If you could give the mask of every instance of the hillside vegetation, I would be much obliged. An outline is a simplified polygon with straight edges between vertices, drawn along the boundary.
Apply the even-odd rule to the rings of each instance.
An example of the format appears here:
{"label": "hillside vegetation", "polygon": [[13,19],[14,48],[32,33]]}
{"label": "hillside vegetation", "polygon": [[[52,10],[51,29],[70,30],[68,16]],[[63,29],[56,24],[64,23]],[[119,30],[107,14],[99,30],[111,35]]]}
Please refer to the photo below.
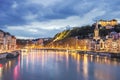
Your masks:
{"label": "hillside vegetation", "polygon": [[[70,30],[65,30],[61,32],[56,34],[53,39],[53,42],[65,39],[71,37],[76,37],[76,36],[81,39],[93,37],[94,35],[94,31],[95,25],[89,26],[91,25],[87,25],[87,26],[78,27],[74,27]],[[99,24],[100,32],[101,33],[99,33],[101,37],[105,37],[107,35],[111,32],[114,31],[118,33],[119,31],[120,33],[120,24],[117,25],[113,27],[115,28],[109,29],[104,28],[106,27],[101,27]]]}
{"label": "hillside vegetation", "polygon": [[90,34],[93,35],[93,32],[94,30],[92,26],[85,26],[81,27],[75,27],[70,30],[65,30],[61,32],[56,34],[53,39],[53,42],[65,39],[70,37],[74,37],[78,36],[80,38],[85,38],[89,36]]}

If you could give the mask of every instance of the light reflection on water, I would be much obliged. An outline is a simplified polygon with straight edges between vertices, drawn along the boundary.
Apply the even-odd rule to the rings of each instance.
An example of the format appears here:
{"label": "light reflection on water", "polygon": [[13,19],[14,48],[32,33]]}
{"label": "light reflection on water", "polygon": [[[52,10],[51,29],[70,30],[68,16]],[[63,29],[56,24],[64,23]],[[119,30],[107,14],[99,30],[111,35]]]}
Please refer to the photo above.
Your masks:
{"label": "light reflection on water", "polygon": [[113,60],[106,58],[95,57],[86,55],[80,55],[73,52],[61,51],[43,50],[32,50],[31,52],[27,53],[22,53],[19,57],[15,59],[9,60],[3,59],[5,60],[0,60],[0,80],[119,80],[120,78],[119,73],[120,75],[120,64],[119,60]]}

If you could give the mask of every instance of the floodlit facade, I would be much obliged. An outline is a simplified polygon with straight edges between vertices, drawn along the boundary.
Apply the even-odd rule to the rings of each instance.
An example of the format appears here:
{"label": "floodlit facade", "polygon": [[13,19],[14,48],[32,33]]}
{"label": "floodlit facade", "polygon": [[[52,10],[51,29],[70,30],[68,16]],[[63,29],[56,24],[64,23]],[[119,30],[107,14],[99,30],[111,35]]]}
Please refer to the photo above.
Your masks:
{"label": "floodlit facade", "polygon": [[118,21],[114,19],[112,20],[100,20],[99,23],[102,27],[106,27],[106,29],[108,29],[114,27],[116,25],[118,25]]}
{"label": "floodlit facade", "polygon": [[6,51],[11,49],[11,39],[12,39],[10,34],[9,33],[5,33],[4,36],[4,50]]}
{"label": "floodlit facade", "polygon": [[4,44],[3,46],[4,42],[4,33],[1,29],[0,32],[0,52],[2,52],[4,48]]}
{"label": "floodlit facade", "polygon": [[14,50],[16,49],[16,37],[15,36],[11,36],[11,49]]}
{"label": "floodlit facade", "polygon": [[101,26],[114,26],[118,24],[117,20],[113,19],[114,20],[100,20],[99,23]]}
{"label": "floodlit facade", "polygon": [[90,44],[89,46],[89,41],[91,40],[88,39],[81,39],[76,42],[80,45],[77,45],[76,49],[79,49],[83,51],[85,50],[89,50]]}
{"label": "floodlit facade", "polygon": [[1,53],[14,50],[16,49],[16,40],[15,36],[12,36],[12,35],[1,30],[0,31],[0,53]]}

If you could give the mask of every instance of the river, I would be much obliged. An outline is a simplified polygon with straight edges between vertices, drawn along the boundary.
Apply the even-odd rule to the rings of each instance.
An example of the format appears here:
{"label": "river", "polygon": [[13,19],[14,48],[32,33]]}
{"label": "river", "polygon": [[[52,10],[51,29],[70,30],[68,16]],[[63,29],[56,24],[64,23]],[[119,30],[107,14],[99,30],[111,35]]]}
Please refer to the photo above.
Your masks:
{"label": "river", "polygon": [[32,51],[27,53],[25,52],[21,53],[21,54],[18,58],[7,60],[9,59],[6,59],[0,60],[0,80],[120,80],[120,60],[114,59],[102,58],[98,56],[99,57],[95,57],[86,55],[80,55],[73,52],[62,51],[52,50],[32,50]]}

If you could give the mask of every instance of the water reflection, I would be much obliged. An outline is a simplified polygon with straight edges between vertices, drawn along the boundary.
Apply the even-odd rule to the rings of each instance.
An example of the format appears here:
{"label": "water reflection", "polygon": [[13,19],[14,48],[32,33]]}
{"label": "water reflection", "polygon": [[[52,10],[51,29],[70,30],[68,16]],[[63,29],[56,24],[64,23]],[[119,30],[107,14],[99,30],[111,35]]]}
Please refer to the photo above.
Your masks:
{"label": "water reflection", "polygon": [[84,59],[83,64],[83,71],[85,78],[85,80],[89,79],[88,78],[88,65],[89,67],[88,63],[88,59],[85,54],[83,61]]}
{"label": "water reflection", "polygon": [[49,50],[32,50],[32,51],[27,53],[23,52],[18,58],[10,60],[4,59],[5,60],[0,60],[0,80],[119,80],[120,78],[119,73],[120,75],[120,61],[118,60],[113,60],[106,58],[97,57],[86,55],[81,55],[74,53],[76,52],[61,51],[53,50],[55,51]]}
{"label": "water reflection", "polygon": [[2,80],[2,76],[3,70],[3,66],[4,65],[0,64],[0,80]]}

